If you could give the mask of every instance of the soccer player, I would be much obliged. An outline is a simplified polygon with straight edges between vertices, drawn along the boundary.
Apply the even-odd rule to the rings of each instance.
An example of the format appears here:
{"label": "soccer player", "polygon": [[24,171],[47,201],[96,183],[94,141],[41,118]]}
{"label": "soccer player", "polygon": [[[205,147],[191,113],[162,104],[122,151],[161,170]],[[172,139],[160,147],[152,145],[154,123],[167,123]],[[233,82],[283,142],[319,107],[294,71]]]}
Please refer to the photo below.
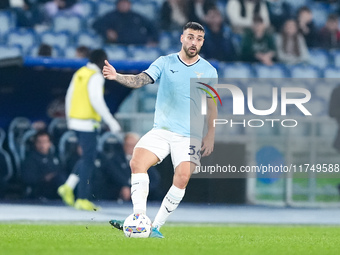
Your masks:
{"label": "soccer player", "polygon": [[[207,156],[213,151],[215,130],[214,132],[213,121],[217,116],[217,109],[212,98],[207,98],[208,111],[207,115],[208,121],[208,131],[202,141],[203,127],[193,129],[194,133],[190,129],[190,101],[192,100],[190,90],[190,78],[217,78],[217,72],[215,68],[198,55],[204,41],[204,29],[199,23],[190,22],[185,25],[180,39],[182,44],[180,52],[161,57],[154,61],[146,71],[136,75],[120,75],[106,60],[103,70],[103,74],[105,78],[116,81],[130,88],[138,88],[159,80],[159,87],[157,96],[154,123],[153,129],[143,136],[136,145],[130,164],[132,173],[131,178],[131,196],[134,213],[146,213],[146,206],[149,187],[149,179],[147,171],[150,167],[161,162],[170,152],[175,172],[174,171],[173,183],[164,199],[152,225],[152,231],[150,237],[163,238],[159,230],[169,216],[177,207],[184,196],[187,184],[196,166],[200,164],[199,158],[191,155],[201,150],[202,156]],[[123,221],[111,220],[110,224],[119,229],[123,230]]]}

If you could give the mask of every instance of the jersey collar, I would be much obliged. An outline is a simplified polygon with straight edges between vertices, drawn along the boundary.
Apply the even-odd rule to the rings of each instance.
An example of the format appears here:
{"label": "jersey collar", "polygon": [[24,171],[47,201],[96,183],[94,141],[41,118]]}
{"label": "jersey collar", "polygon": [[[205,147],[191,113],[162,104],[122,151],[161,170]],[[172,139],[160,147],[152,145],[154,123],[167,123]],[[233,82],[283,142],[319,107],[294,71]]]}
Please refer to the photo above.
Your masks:
{"label": "jersey collar", "polygon": [[198,54],[198,58],[194,63],[190,64],[187,64],[183,61],[179,55],[179,53],[177,53],[177,56],[180,62],[184,64],[185,66],[189,67],[194,65],[200,61],[200,57]]}

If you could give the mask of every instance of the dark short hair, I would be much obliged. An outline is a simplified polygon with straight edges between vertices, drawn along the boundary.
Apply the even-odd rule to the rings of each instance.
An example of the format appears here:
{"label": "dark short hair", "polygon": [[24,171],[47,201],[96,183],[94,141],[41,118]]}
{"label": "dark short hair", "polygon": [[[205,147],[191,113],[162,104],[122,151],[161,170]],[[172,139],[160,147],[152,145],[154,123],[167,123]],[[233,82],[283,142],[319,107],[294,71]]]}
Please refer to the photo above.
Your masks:
{"label": "dark short hair", "polygon": [[201,31],[205,32],[204,27],[200,24],[196,22],[189,22],[183,27],[183,31],[185,31],[187,29],[192,29],[196,31]]}
{"label": "dark short hair", "polygon": [[42,130],[38,131],[34,136],[34,140],[33,138],[34,143],[36,143],[39,137],[44,136],[48,136],[50,141],[51,139],[51,135],[45,130]]}
{"label": "dark short hair", "polygon": [[338,16],[336,14],[332,13],[333,14],[329,14],[327,20],[328,21],[337,21],[338,20]]}
{"label": "dark short hair", "polygon": [[262,17],[258,15],[255,15],[253,19],[253,23],[255,24],[256,23],[264,23],[264,21]]}
{"label": "dark short hair", "polygon": [[107,58],[107,55],[105,51],[101,49],[97,49],[90,52],[89,60],[90,62],[95,64],[100,68],[102,68],[104,65],[104,60],[108,59]]}
{"label": "dark short hair", "polygon": [[311,13],[311,9],[307,6],[303,6],[299,8],[298,11],[298,15],[299,15],[303,12],[305,12],[303,11]]}

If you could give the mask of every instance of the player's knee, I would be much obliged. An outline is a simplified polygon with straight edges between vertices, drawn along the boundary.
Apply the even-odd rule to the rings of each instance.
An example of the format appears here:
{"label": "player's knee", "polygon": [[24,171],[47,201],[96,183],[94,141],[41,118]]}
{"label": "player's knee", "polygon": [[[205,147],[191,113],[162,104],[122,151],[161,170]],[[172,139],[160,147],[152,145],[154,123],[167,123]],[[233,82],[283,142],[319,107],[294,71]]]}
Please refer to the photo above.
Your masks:
{"label": "player's knee", "polygon": [[178,173],[177,173],[174,179],[174,182],[175,186],[176,186],[181,189],[184,189],[187,185],[189,181],[190,177],[190,173],[182,172]]}
{"label": "player's knee", "polygon": [[132,158],[130,162],[130,166],[132,174],[133,173],[143,173],[146,171],[143,169],[142,162],[140,162],[140,161],[133,158]]}

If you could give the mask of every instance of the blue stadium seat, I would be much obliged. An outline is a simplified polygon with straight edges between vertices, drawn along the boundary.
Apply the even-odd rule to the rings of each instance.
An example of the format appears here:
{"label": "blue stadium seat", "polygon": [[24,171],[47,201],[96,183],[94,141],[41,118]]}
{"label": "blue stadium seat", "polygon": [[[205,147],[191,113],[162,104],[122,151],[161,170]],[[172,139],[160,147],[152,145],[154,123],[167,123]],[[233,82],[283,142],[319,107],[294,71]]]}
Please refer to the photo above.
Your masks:
{"label": "blue stadium seat", "polygon": [[301,7],[304,6],[309,5],[307,4],[311,1],[307,0],[285,0],[285,2],[287,2],[292,8],[296,10]]}
{"label": "blue stadium seat", "polygon": [[63,134],[60,138],[58,145],[59,158],[63,166],[65,166],[68,158],[69,158],[76,153],[77,153],[78,139],[74,131],[69,130],[64,133]]}
{"label": "blue stadium seat", "polygon": [[94,33],[91,33],[84,31],[82,32],[81,32],[75,36],[75,45],[80,46],[85,46],[91,49],[103,48],[102,47],[103,45],[103,41],[102,37]]}
{"label": "blue stadium seat", "polygon": [[21,46],[17,45],[7,46],[9,45],[0,44],[0,59],[13,58],[22,56],[22,50]]}
{"label": "blue stadium seat", "polygon": [[8,143],[10,151],[13,156],[15,165],[17,171],[20,171],[21,162],[20,157],[20,145],[22,138],[24,134],[27,130],[31,129],[31,121],[28,119],[24,117],[15,117],[11,122],[8,131]]}
{"label": "blue stadium seat", "polygon": [[327,116],[328,110],[328,101],[327,101],[322,98],[314,96],[308,104],[307,108],[311,113],[314,116]]}
{"label": "blue stadium seat", "polygon": [[71,59],[76,58],[76,47],[72,46],[70,46],[64,49],[64,57],[68,59]]}
{"label": "blue stadium seat", "polygon": [[327,18],[331,10],[330,11],[330,7],[328,3],[324,3],[311,1],[310,2],[308,5],[312,12],[313,16],[313,20],[315,24],[317,27],[321,27],[324,26],[327,20]]}
{"label": "blue stadium seat", "polygon": [[111,11],[115,10],[116,4],[114,2],[110,1],[102,0],[97,3],[97,16],[102,16]]}
{"label": "blue stadium seat", "polygon": [[87,0],[83,0],[78,3],[81,7],[83,12],[83,17],[87,19],[91,17],[96,16],[97,8],[96,2]]}
{"label": "blue stadium seat", "polygon": [[40,35],[40,39],[41,43],[44,43],[54,47],[56,46],[62,49],[66,48],[67,46],[71,44],[71,40],[69,34],[65,32],[59,32],[47,31],[49,32],[45,32]]}
{"label": "blue stadium seat", "polygon": [[170,32],[161,32],[159,38],[159,46],[162,50],[166,50],[170,48],[172,45],[172,41],[173,39]]}
{"label": "blue stadium seat", "polygon": [[126,47],[124,46],[119,46],[114,45],[110,46],[105,46],[104,49],[106,52],[108,56],[109,60],[126,60],[128,57],[128,52]]}
{"label": "blue stadium seat", "polygon": [[128,49],[129,56],[131,56],[131,59],[138,61],[153,61],[163,54],[162,53],[159,48],[155,47],[151,47],[135,46],[129,46]]}
{"label": "blue stadium seat", "polygon": [[254,69],[257,77],[260,78],[284,78],[288,77],[288,74],[286,69],[285,66],[281,65],[277,65],[269,66],[257,64],[258,65],[254,65]]}
{"label": "blue stadium seat", "polygon": [[32,30],[23,29],[19,29],[17,30],[13,30],[9,32],[6,36],[6,40],[8,45],[10,46],[14,45],[18,45],[22,47],[23,53],[24,54],[26,55],[31,47],[37,44],[38,40],[36,35],[34,31]]}
{"label": "blue stadium seat", "polygon": [[156,97],[155,94],[151,93],[152,94],[146,93],[142,93],[141,97],[140,95],[139,108],[139,112],[149,113],[153,113],[155,110]]}
{"label": "blue stadium seat", "polygon": [[250,64],[240,63],[232,63],[234,64],[229,64],[221,65],[221,77],[226,78],[250,78],[254,77],[253,70]]}
{"label": "blue stadium seat", "polygon": [[56,15],[53,19],[53,31],[56,32],[68,32],[74,35],[78,33],[84,28],[85,22],[83,18],[79,16],[75,15],[74,15],[58,14],[60,15]]}
{"label": "blue stadium seat", "polygon": [[1,128],[0,129],[0,182],[7,182],[13,175],[13,167],[10,155],[7,151],[3,149],[3,143],[6,137],[6,135],[5,131]]}
{"label": "blue stadium seat", "polygon": [[338,50],[332,50],[331,52],[330,50],[330,54],[333,59],[333,63],[335,67],[340,67],[340,51]]}
{"label": "blue stadium seat", "polygon": [[140,14],[142,16],[152,21],[156,20],[158,14],[157,5],[155,2],[143,0],[142,1],[134,2],[132,2],[132,6],[131,7],[132,11],[133,11]]}
{"label": "blue stadium seat", "polygon": [[321,49],[311,49],[309,50],[310,58],[310,64],[319,68],[324,68],[331,64],[331,59],[329,54],[327,50]]}
{"label": "blue stadium seat", "polygon": [[323,70],[323,74],[324,78],[340,78],[340,67],[328,67]]}
{"label": "blue stadium seat", "polygon": [[334,89],[336,85],[336,83],[331,84],[327,83],[321,83],[326,80],[324,79],[323,79],[315,86],[313,96],[317,96],[317,97],[322,99],[328,102],[330,101],[331,94]]}
{"label": "blue stadium seat", "polygon": [[298,65],[294,66],[288,67],[290,69],[291,77],[294,78],[319,78],[321,75],[320,71],[318,68],[308,65]]}
{"label": "blue stadium seat", "polygon": [[7,11],[0,11],[0,41],[2,40],[3,36],[11,30],[15,28],[15,17],[11,12]]}

